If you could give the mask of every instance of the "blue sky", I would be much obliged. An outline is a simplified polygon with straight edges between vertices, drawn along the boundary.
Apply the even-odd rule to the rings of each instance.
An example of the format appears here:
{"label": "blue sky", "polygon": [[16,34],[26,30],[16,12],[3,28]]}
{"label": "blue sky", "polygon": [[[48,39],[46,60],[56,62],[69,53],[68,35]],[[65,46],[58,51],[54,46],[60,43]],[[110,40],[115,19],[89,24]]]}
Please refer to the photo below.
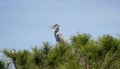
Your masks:
{"label": "blue sky", "polygon": [[56,0],[0,0],[0,50],[4,48],[11,49],[32,49],[30,48],[36,45],[41,46],[42,44],[42,42],[47,41],[53,44],[55,43],[55,40],[53,34],[54,30],[50,30],[49,27],[50,26],[57,23],[61,26],[61,28],[60,32],[69,40],[70,40],[70,36],[77,34],[77,32],[82,33],[88,33],[93,36],[92,37],[92,38],[96,38],[101,35],[105,34],[109,34],[115,36],[117,35],[115,34],[120,34],[120,0],[58,0],[60,1]]}

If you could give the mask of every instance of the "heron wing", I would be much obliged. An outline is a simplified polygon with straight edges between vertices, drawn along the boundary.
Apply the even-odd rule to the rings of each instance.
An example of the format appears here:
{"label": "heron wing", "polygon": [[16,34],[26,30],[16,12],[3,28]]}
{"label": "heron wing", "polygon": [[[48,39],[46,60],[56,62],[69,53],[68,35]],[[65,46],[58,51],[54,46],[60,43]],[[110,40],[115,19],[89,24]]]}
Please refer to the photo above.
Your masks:
{"label": "heron wing", "polygon": [[67,42],[67,41],[63,34],[59,33],[58,35],[57,33],[57,41],[60,42]]}

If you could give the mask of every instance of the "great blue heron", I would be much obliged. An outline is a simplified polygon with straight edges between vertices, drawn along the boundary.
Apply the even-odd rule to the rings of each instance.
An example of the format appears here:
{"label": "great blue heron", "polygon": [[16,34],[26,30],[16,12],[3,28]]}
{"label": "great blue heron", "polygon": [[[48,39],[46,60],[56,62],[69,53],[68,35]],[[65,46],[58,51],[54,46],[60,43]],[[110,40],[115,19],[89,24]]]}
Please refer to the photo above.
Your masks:
{"label": "great blue heron", "polygon": [[68,43],[65,37],[60,33],[58,33],[60,29],[59,30],[60,26],[57,24],[54,25],[50,28],[53,29],[54,28],[55,29],[54,34],[55,38],[58,43],[62,43],[60,42],[64,43]]}

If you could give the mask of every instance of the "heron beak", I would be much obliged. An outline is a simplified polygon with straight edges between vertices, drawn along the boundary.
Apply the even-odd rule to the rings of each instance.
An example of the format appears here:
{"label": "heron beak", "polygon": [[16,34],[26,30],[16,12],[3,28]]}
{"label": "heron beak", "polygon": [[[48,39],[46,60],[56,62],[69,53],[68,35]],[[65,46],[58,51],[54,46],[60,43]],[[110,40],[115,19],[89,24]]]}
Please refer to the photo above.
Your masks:
{"label": "heron beak", "polygon": [[50,25],[50,29],[56,28],[53,26],[55,25],[51,26]]}

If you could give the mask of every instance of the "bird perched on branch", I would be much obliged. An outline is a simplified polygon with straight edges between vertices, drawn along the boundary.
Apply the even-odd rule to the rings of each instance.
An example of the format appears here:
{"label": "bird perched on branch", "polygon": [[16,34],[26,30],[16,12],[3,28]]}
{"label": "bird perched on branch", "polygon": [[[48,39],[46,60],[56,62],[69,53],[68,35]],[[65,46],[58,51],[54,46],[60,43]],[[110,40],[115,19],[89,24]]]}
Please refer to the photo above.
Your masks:
{"label": "bird perched on branch", "polygon": [[60,29],[60,26],[57,24],[54,25],[50,27],[52,28],[49,29],[55,29],[54,34],[55,38],[58,43],[68,43],[65,37],[60,33],[58,33]]}

